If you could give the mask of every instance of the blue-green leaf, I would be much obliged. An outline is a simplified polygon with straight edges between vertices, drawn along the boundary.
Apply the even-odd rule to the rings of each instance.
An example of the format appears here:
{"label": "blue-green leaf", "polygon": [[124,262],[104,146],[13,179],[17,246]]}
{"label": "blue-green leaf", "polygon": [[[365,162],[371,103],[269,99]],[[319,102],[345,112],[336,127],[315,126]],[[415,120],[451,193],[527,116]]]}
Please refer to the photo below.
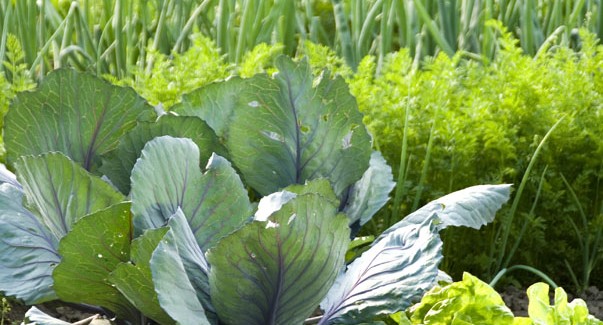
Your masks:
{"label": "blue-green leaf", "polygon": [[61,320],[53,317],[41,311],[41,310],[34,306],[29,309],[25,314],[25,321],[21,324],[30,325],[70,325],[70,323]]}
{"label": "blue-green leaf", "polygon": [[330,180],[337,196],[341,195],[345,189],[360,179],[368,166],[371,144],[370,137],[362,122],[362,117],[343,79],[339,78],[332,80],[327,77],[321,78],[316,85],[307,60],[296,63],[283,55],[275,60],[279,71],[273,79],[261,74],[248,80],[246,86],[240,93],[239,104],[236,108],[229,125],[226,143],[234,165],[240,170],[247,183],[261,194],[266,195],[277,191],[291,184],[302,184],[309,180],[320,178],[326,178]]}
{"label": "blue-green leaf", "polygon": [[429,203],[407,216],[402,220],[381,234],[378,239],[383,238],[399,227],[411,223],[417,224],[421,223],[425,220],[434,216],[438,229],[443,229],[449,226],[463,226],[477,229],[486,224],[493,221],[497,210],[509,200],[511,185],[505,184],[503,185],[480,185],[471,187],[457,191],[437,199]]}
{"label": "blue-green leaf", "polygon": [[437,231],[448,226],[467,226],[478,228],[482,225],[493,220],[496,212],[509,198],[510,185],[485,185],[471,187],[448,195],[427,204],[384,232],[362,256],[349,265],[348,270],[340,276],[321,306],[326,312],[321,324],[336,323],[352,324],[365,319],[367,315],[392,314],[409,306],[413,300],[419,297],[434,284],[438,273],[438,265],[441,260],[441,241]]}
{"label": "blue-green leaf", "polygon": [[350,189],[350,196],[343,210],[350,220],[350,225],[358,221],[361,226],[367,222],[386,204],[389,199],[389,194],[395,186],[391,169],[379,151],[374,151],[371,156],[369,168],[365,172],[361,179]]}
{"label": "blue-green leaf", "polygon": [[438,273],[438,264],[442,257],[441,252],[442,243],[438,235],[436,227],[428,219],[422,224],[409,224],[390,232],[388,236],[382,239],[348,266],[347,272],[341,274],[320,307],[326,312],[320,324],[356,324],[363,321],[369,321],[378,315],[392,314],[406,308],[415,300],[419,300],[423,292],[431,288]]}
{"label": "blue-green leaf", "polygon": [[8,183],[19,189],[23,189],[22,188],[21,184],[17,181],[16,177],[13,173],[8,170],[4,164],[0,164],[0,184],[4,183]]}
{"label": "blue-green leaf", "polygon": [[123,196],[102,180],[89,174],[80,166],[59,153],[49,153],[38,157],[26,156],[17,161],[18,179],[22,185],[22,191],[20,186],[11,185],[16,181],[0,185],[0,258],[0,290],[7,295],[16,297],[31,305],[57,298],[53,287],[52,273],[60,258],[58,251],[58,243],[71,229],[74,223],[86,215],[105,208],[123,200]]}
{"label": "blue-green leaf", "polygon": [[192,286],[195,290],[198,301],[202,304],[206,316],[210,322],[217,323],[217,317],[215,314],[215,310],[211,302],[208,276],[210,268],[204,254],[195,239],[194,235],[191,230],[182,211],[180,209],[169,219],[168,224],[171,231],[175,236],[174,241],[187,276]]}
{"label": "blue-green leaf", "polygon": [[22,206],[22,198],[23,194],[20,189],[8,183],[0,184],[0,290],[7,296],[13,296],[29,304],[34,304],[56,299],[51,275],[54,268],[61,261],[58,252],[58,240],[38,218]]}
{"label": "blue-green leaf", "polygon": [[206,170],[203,174],[199,167],[200,148],[191,140],[162,136],[147,143],[132,172],[132,196],[135,231],[140,234],[144,229],[163,227],[178,208],[182,210],[199,245],[204,251],[213,246],[221,238],[241,227],[252,214],[247,193],[240,179],[228,161],[217,155],[212,155],[207,164]]}
{"label": "blue-green leaf", "polygon": [[89,214],[122,201],[124,197],[101,179],[90,174],[80,166],[60,153],[48,153],[38,157],[28,156],[22,157],[16,164],[18,179],[22,182],[26,200],[26,204],[50,230],[55,237],[59,239],[66,235],[76,221]]}
{"label": "blue-green leaf", "polygon": [[211,267],[210,272],[211,298],[220,320],[226,324],[300,324],[312,313],[335,279],[344,262],[344,257],[349,241],[349,230],[346,216],[337,213],[337,206],[328,198],[333,195],[328,182],[320,182],[325,195],[317,193],[302,193],[289,200],[277,211],[272,214],[264,221],[257,220],[222,240],[206,254]]}
{"label": "blue-green leaf", "polygon": [[245,80],[237,77],[233,77],[224,82],[213,83],[203,87],[183,96],[182,102],[172,107],[171,111],[179,114],[183,116],[195,116],[200,118],[210,126],[220,138],[225,138],[230,121],[234,112],[235,107],[239,105],[238,100],[238,96],[244,88]]}
{"label": "blue-green leaf", "polygon": [[153,253],[150,263],[154,283],[160,305],[177,323],[183,325],[192,324],[207,325],[211,324],[207,318],[203,307],[201,303],[198,299],[196,290],[188,279],[188,276],[178,250],[177,239],[179,235],[170,229],[160,242],[157,248]]}

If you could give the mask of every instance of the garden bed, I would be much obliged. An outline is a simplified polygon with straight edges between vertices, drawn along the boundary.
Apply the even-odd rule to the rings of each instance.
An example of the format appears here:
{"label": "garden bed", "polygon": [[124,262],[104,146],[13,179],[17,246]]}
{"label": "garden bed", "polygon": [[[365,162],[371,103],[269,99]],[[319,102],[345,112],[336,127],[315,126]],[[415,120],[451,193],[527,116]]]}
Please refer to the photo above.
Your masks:
{"label": "garden bed", "polygon": [[[55,302],[36,306],[41,310],[50,315],[59,319],[69,322],[77,322],[95,315],[93,313]],[[515,316],[522,316],[524,317],[528,315],[528,297],[526,293],[526,289],[520,289],[513,286],[508,286],[500,293],[505,303],[512,311]],[[590,314],[599,319],[603,319],[603,291],[594,286],[590,286],[582,295],[575,296],[568,292],[568,300],[570,301],[575,298],[579,298],[584,300],[588,306]],[[9,318],[5,320],[9,323],[20,322],[24,319],[24,315],[30,307],[19,304],[13,304],[10,311],[6,316]],[[551,291],[551,299],[553,294]]]}

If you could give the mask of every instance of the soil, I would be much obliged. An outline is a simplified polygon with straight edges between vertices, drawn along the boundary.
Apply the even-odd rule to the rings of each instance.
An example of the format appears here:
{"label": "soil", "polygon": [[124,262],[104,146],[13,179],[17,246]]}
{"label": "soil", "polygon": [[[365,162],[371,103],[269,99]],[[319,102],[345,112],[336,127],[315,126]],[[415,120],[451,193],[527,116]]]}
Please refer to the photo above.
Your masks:
{"label": "soil", "polygon": [[[506,304],[513,312],[517,316],[528,316],[528,300],[525,289],[519,289],[509,285],[501,294],[502,297]],[[589,313],[599,319],[603,321],[603,291],[593,286],[586,289],[584,293],[578,296],[574,296],[568,292],[568,301],[571,301],[575,298],[580,298],[585,301],[589,309]],[[550,293],[552,300],[553,294],[553,289]]]}
{"label": "soil", "polygon": [[[88,312],[79,310],[71,307],[62,305],[58,303],[47,303],[47,304],[36,306],[50,315],[68,322],[76,322],[88,318],[94,314]],[[519,289],[509,285],[501,294],[502,297],[506,304],[513,312],[517,316],[527,316],[528,300],[525,289]],[[581,298],[587,303],[590,314],[603,321],[603,292],[595,287],[589,287],[583,294],[576,297],[568,293],[569,302],[575,298]],[[28,307],[13,303],[11,312],[7,315],[9,319],[4,324],[20,324]],[[552,298],[552,289],[551,291],[551,300]]]}
{"label": "soil", "polygon": [[[58,319],[71,323],[75,323],[83,325],[96,324],[108,324],[108,320],[106,323],[101,322],[101,317],[92,322],[95,314],[88,311],[81,310],[56,302],[52,302],[39,305],[36,305],[37,308],[49,315]],[[11,303],[11,309],[7,316],[8,319],[5,320],[5,324],[21,324],[25,314],[31,307],[22,305],[17,303]]]}

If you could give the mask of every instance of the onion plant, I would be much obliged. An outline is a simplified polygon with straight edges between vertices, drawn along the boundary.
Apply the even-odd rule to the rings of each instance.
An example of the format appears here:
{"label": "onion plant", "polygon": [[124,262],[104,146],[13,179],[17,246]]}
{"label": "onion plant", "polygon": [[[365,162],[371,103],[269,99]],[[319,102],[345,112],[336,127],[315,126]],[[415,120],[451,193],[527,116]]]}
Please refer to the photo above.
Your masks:
{"label": "onion plant", "polygon": [[414,56],[420,58],[442,52],[452,56],[458,51],[468,53],[470,57],[492,58],[497,48],[496,38],[486,22],[492,19],[498,20],[519,38],[521,47],[527,53],[535,55],[544,43],[549,47],[554,41],[568,44],[573,28],[585,27],[601,36],[603,32],[599,18],[603,10],[595,0],[568,1],[516,0],[305,0],[300,2],[277,0],[136,0],[132,1],[114,0],[93,1],[89,0],[64,1],[52,0],[0,0],[0,61],[4,60],[8,33],[17,36],[24,49],[25,61],[38,79],[54,68],[68,65],[100,74],[109,74],[122,78],[130,75],[132,65],[152,69],[153,59],[147,55],[150,50],[168,55],[185,51],[191,44],[189,38],[192,33],[199,32],[215,41],[228,62],[240,63],[247,52],[260,43],[283,44],[285,54],[294,55],[301,41],[308,40],[333,47],[352,69],[356,69],[361,59],[369,54],[376,55],[379,68],[388,52],[408,47]]}

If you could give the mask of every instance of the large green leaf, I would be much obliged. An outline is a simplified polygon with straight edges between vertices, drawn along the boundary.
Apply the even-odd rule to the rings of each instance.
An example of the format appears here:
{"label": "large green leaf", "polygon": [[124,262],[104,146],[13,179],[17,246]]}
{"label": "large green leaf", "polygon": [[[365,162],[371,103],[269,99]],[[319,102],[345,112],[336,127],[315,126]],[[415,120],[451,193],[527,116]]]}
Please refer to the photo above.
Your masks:
{"label": "large green leaf", "polygon": [[109,177],[112,183],[124,193],[129,193],[130,189],[130,179],[131,171],[140,155],[143,148],[146,143],[156,137],[166,135],[192,139],[198,147],[203,148],[200,153],[202,162],[206,162],[214,152],[221,155],[225,155],[225,149],[219,142],[217,137],[212,129],[202,120],[195,117],[164,115],[155,122],[141,122],[133,129],[120,138],[119,144],[116,149],[103,156],[103,164],[100,170]]}
{"label": "large green leaf", "polygon": [[131,236],[131,220],[130,203],[120,203],[85,217],[76,223],[72,231],[61,240],[59,247],[59,252],[62,257],[62,261],[55,269],[53,273],[55,291],[61,300],[69,302],[99,305],[109,309],[124,319],[137,320],[138,312],[107,278],[117,265],[129,261]]}
{"label": "large green leaf", "polygon": [[441,241],[437,231],[448,226],[467,226],[478,228],[482,225],[493,220],[496,212],[509,198],[510,185],[485,185],[472,187],[450,194],[427,204],[387,230],[373,243],[372,247],[351,264],[345,273],[340,276],[321,306],[326,312],[321,324],[340,323],[353,324],[366,319],[367,315],[391,314],[404,309],[415,299],[432,286],[438,274],[438,265],[441,259]]}
{"label": "large green leaf", "polygon": [[362,116],[357,108],[355,100],[349,91],[345,82],[340,77],[333,80],[327,77],[321,78],[315,87],[310,65],[305,60],[297,64],[282,55],[276,61],[279,72],[273,79],[260,75],[250,79],[241,93],[239,102],[228,128],[228,137],[226,141],[233,163],[241,172],[247,183],[263,195],[275,192],[291,184],[303,184],[305,181],[323,177],[330,180],[337,196],[359,179],[368,167],[371,143],[370,138],[362,122]]}
{"label": "large green leaf", "polygon": [[209,282],[208,278],[209,270],[209,266],[204,254],[198,244],[190,227],[187,222],[182,210],[179,209],[170,219],[168,223],[171,230],[176,236],[174,240],[183,265],[186,273],[191,284],[195,290],[198,300],[202,305],[206,316],[210,322],[217,323],[217,317],[215,313],[215,309],[211,303]]}
{"label": "large green leaf", "polygon": [[58,241],[68,233],[75,222],[86,215],[122,201],[124,196],[99,178],[90,174],[77,164],[60,153],[49,153],[41,156],[25,156],[16,162],[17,175],[23,186],[27,204],[31,211],[35,213],[43,224],[48,228]]}
{"label": "large green leaf", "polygon": [[53,286],[52,273],[54,268],[59,262],[58,243],[71,229],[75,222],[86,215],[121,201],[124,197],[99,178],[90,175],[81,167],[60,153],[51,153],[35,157],[29,156],[21,158],[16,164],[18,171],[18,178],[23,185],[17,182],[14,177],[5,171],[5,178],[10,181],[1,185],[0,196],[0,277],[0,290],[7,295],[14,296],[30,304],[51,300],[56,298]]}
{"label": "large green leaf", "polygon": [[370,137],[364,126],[354,98],[342,78],[330,79],[327,75],[314,80],[307,60],[296,63],[283,55],[275,61],[280,72],[273,78],[262,74],[252,78],[227,80],[223,85],[211,85],[212,89],[201,90],[185,98],[183,104],[173,109],[181,114],[198,116],[207,121],[220,137],[224,137],[232,161],[248,184],[262,195],[274,193],[291,184],[302,184],[309,180],[320,178],[328,178],[338,196],[362,177],[368,166],[371,149]]}
{"label": "large green leaf", "polygon": [[133,202],[134,224],[137,232],[150,228],[157,228],[165,225],[168,219],[181,208],[199,245],[204,251],[211,247],[220,239],[240,227],[251,215],[251,206],[245,189],[240,179],[228,161],[217,155],[212,155],[207,164],[206,170],[203,174],[199,167],[199,148],[191,140],[165,136],[154,139],[146,144],[132,172],[132,190],[131,195]]}
{"label": "large green leaf", "polygon": [[22,155],[34,155],[54,151],[62,152],[87,170],[92,171],[96,170],[100,164],[100,154],[116,147],[119,139],[126,131],[134,126],[137,119],[147,115],[154,115],[152,108],[131,89],[118,87],[90,74],[63,69],[52,72],[47,76],[36,91],[19,93],[13,102],[5,118],[4,131],[4,140],[7,150],[7,162],[12,165]]}
{"label": "large green leaf", "polygon": [[497,210],[509,200],[511,185],[505,184],[503,185],[482,185],[474,186],[454,192],[432,201],[404,218],[404,219],[383,232],[378,239],[386,237],[389,233],[396,230],[398,226],[403,226],[410,223],[420,223],[427,219],[435,215],[439,230],[443,229],[449,226],[463,226],[477,229],[486,224],[493,221]]}
{"label": "large green leaf", "polygon": [[356,324],[363,321],[369,321],[379,315],[392,314],[409,306],[413,300],[419,300],[422,294],[432,286],[438,273],[438,264],[442,257],[441,252],[442,243],[437,233],[437,229],[429,219],[422,224],[409,224],[399,228],[377,243],[348,266],[347,272],[341,274],[320,306],[325,312],[320,324]]}
{"label": "large green leaf", "polygon": [[174,322],[163,310],[160,306],[152,279],[152,275],[150,267],[150,262],[152,254],[155,249],[168,230],[167,228],[159,228],[145,231],[142,235],[131,242],[130,261],[127,263],[120,263],[109,276],[109,281],[141,312],[146,316],[154,320],[160,324],[173,324]]}
{"label": "large green leaf", "polygon": [[[217,246],[208,251],[207,258],[211,266],[210,273],[211,298],[221,321],[227,324],[300,324],[312,313],[335,279],[344,262],[344,257],[349,241],[349,229],[345,215],[337,213],[337,207],[329,197],[334,194],[324,196],[319,193],[304,193],[288,199],[281,207],[264,221],[257,220],[220,241]],[[322,192],[332,191],[328,183],[323,182]]]}
{"label": "large green leaf", "polygon": [[57,298],[52,286],[53,282],[51,277],[53,269],[61,261],[58,252],[58,240],[38,218],[22,206],[22,193],[20,189],[8,183],[0,184],[0,291],[7,296],[13,296],[29,304],[36,304]]}
{"label": "large green leaf", "polygon": [[153,278],[160,305],[177,323],[183,325],[192,324],[207,325],[211,324],[206,315],[203,307],[201,303],[198,299],[196,290],[188,279],[188,275],[178,249],[177,238],[181,235],[174,232],[174,229],[170,229],[160,242],[157,248],[153,253],[150,263]]}

